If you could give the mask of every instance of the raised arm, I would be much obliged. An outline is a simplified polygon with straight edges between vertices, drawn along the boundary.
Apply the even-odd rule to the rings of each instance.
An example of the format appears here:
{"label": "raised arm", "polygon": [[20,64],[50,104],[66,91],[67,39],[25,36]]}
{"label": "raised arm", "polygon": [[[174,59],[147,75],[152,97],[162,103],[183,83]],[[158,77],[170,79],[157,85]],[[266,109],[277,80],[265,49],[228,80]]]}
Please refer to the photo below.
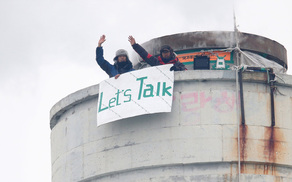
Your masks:
{"label": "raised arm", "polygon": [[99,40],[98,43],[98,47],[96,49],[96,60],[99,66],[111,77],[112,77],[118,74],[118,72],[114,67],[114,66],[109,63],[109,62],[104,59],[103,55],[103,51],[102,44],[106,41],[105,36],[106,35],[102,35]]}
{"label": "raised arm", "polygon": [[132,46],[135,44],[136,44],[136,42],[133,36],[129,36],[128,39],[128,40]]}
{"label": "raised arm", "polygon": [[102,35],[99,40],[98,43],[98,47],[101,47],[104,42],[106,41],[105,36],[106,35]]}
{"label": "raised arm", "polygon": [[129,38],[128,39],[133,48],[140,56],[140,57],[150,65],[152,66],[161,65],[157,58],[148,53],[143,47],[136,43],[135,38],[134,40],[133,36],[129,36]]}

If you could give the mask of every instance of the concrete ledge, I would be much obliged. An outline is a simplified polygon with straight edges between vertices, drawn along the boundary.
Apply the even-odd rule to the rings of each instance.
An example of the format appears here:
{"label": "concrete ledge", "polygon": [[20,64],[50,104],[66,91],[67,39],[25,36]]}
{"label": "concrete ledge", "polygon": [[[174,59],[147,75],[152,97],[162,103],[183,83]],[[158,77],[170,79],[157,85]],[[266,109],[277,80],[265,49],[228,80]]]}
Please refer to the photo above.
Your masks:
{"label": "concrete ledge", "polygon": [[[120,181],[126,181],[139,180],[147,178],[154,180],[175,181],[189,181],[187,180],[194,181],[238,181],[238,177],[237,168],[238,163],[236,161],[232,162],[223,162],[215,163],[217,162],[204,163],[182,164],[177,164],[156,166],[144,167],[137,168],[113,172],[95,176],[85,179],[84,179],[79,182],[113,181],[111,182]],[[241,175],[241,179],[264,180],[268,181],[272,178],[274,180],[278,179],[282,179],[291,180],[291,177],[284,177],[288,174],[291,169],[289,166],[278,165],[263,163],[243,163],[241,164],[243,168],[251,171],[242,171]],[[277,175],[272,176],[272,173],[277,173]],[[256,171],[257,176],[252,173]],[[261,179],[259,179],[261,174],[262,175]]]}
{"label": "concrete ledge", "polygon": [[[50,112],[50,127],[52,130],[58,122],[59,117],[65,112],[69,109],[82,102],[98,97],[99,90],[99,86],[98,84],[80,90],[73,93],[67,96],[55,104],[52,108]],[[225,81],[235,81],[236,78],[235,71],[231,70],[190,70],[186,71],[175,72],[175,82],[190,81],[196,81],[200,82],[205,81],[212,81],[216,80]],[[243,72],[243,81],[246,82],[267,83],[267,74],[262,72]],[[280,74],[282,75],[278,75],[276,85],[290,87],[292,87],[292,76],[290,75]]]}
{"label": "concrete ledge", "polygon": [[99,86],[98,84],[80,90],[73,93],[67,96],[55,104],[50,111],[50,128],[53,129],[53,128],[57,123],[60,116],[69,109],[78,104],[85,101],[89,100],[93,98],[98,97],[99,90]]}

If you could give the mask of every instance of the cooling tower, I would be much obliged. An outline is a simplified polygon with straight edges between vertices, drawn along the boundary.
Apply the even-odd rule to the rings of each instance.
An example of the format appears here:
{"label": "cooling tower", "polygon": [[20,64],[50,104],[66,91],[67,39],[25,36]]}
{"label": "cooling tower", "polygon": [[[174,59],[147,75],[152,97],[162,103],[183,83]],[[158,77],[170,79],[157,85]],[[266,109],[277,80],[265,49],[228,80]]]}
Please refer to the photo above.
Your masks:
{"label": "cooling tower", "polygon": [[[286,49],[277,42],[261,36],[243,33],[236,34],[232,32],[192,32],[180,34],[170,35],[153,39],[141,45],[151,54],[158,55],[160,46],[166,44],[171,45],[179,58],[187,67],[188,71],[178,71],[174,73],[174,79],[172,111],[168,113],[149,114],[123,119],[102,125],[97,128],[97,105],[99,94],[99,85],[94,85],[77,91],[67,96],[54,105],[50,111],[52,182],[78,181],[83,182],[149,182],[210,181],[292,181],[292,76],[285,74],[287,67],[287,60]],[[141,59],[135,59],[136,68],[148,67]]]}

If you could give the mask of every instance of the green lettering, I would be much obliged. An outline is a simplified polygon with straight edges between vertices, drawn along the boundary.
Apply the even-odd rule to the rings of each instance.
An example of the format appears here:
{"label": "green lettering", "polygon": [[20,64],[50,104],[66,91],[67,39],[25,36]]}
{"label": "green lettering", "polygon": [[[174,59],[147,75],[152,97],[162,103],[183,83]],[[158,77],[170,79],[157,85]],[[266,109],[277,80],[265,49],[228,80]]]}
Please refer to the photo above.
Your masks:
{"label": "green lettering", "polygon": [[128,97],[127,96],[129,97],[129,100],[123,102],[130,102],[131,100],[131,94],[127,94],[128,91],[131,91],[131,89],[127,89],[124,93],[124,96]]}
{"label": "green lettering", "polygon": [[100,112],[107,109],[109,108],[107,107],[101,109],[102,103],[103,92],[101,92],[100,95],[99,104],[99,108],[98,112]]}
{"label": "green lettering", "polygon": [[169,95],[170,96],[172,95],[167,91],[172,88],[170,87],[172,86],[166,87],[166,82],[163,82],[162,96],[165,96],[165,93]]}
{"label": "green lettering", "polygon": [[109,100],[109,106],[110,108],[113,107],[115,106],[113,105],[114,106],[110,105],[116,101],[116,98],[114,97]]}
{"label": "green lettering", "polygon": [[159,96],[160,90],[160,82],[158,82],[157,85],[157,89],[156,96]]}
{"label": "green lettering", "polygon": [[117,95],[116,104],[116,105],[120,105],[119,100],[119,94],[123,92],[123,90],[120,92],[119,88],[116,94]]}
{"label": "green lettering", "polygon": [[[150,87],[148,89],[144,89],[143,96],[144,98],[149,97],[153,97],[154,96],[153,93],[153,85],[149,84],[147,84],[146,87]],[[149,94],[146,93],[149,91]]]}
{"label": "green lettering", "polygon": [[139,91],[138,100],[142,99],[141,98],[142,91],[144,79],[147,79],[147,77],[140,77],[142,78],[137,78],[136,82],[137,81],[142,81],[140,83],[140,87]]}

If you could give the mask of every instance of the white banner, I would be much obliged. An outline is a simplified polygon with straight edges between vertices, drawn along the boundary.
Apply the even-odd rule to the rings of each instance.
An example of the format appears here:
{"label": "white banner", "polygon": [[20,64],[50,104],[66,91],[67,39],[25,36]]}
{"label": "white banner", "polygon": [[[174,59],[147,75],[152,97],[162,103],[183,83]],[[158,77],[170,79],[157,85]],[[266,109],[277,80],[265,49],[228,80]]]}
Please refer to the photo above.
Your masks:
{"label": "white banner", "polygon": [[139,115],[163,112],[171,112],[173,88],[174,76],[174,72],[170,70],[172,64],[151,67],[122,74],[118,79],[112,78],[106,80],[100,83],[99,88],[99,97],[97,107],[97,126],[117,120]]}

